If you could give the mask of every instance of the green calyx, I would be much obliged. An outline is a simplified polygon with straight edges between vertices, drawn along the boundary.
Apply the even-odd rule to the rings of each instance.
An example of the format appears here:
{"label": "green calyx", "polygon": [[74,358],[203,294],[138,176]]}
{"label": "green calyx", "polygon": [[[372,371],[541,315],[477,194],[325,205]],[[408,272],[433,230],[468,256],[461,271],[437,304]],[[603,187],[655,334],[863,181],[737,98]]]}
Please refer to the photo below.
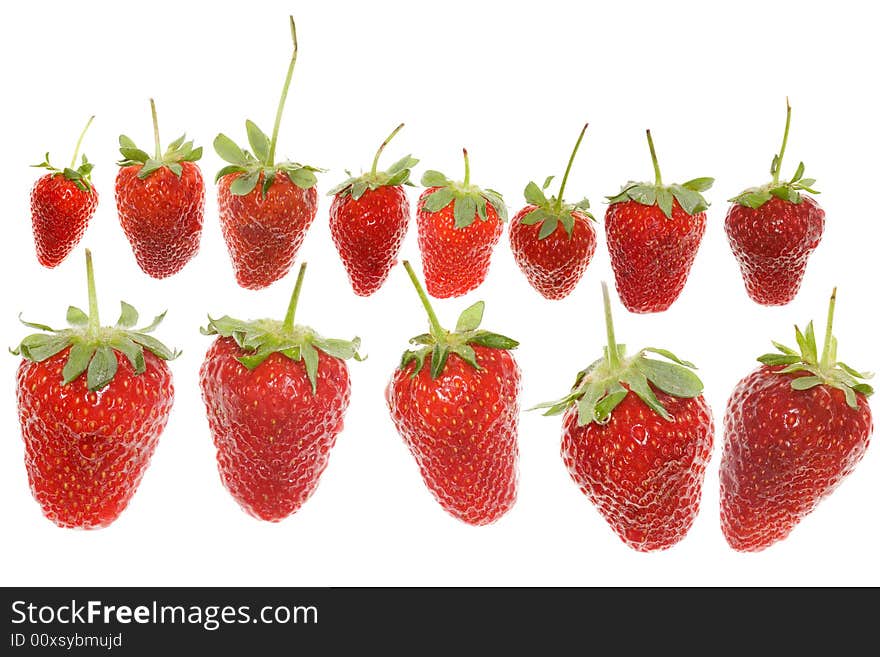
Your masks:
{"label": "green calyx", "polygon": [[[659,400],[649,384],[672,396],[682,398],[694,398],[703,393],[703,383],[692,370],[696,368],[692,363],[682,360],[667,350],[655,348],[644,348],[630,358],[625,357],[625,345],[616,344],[607,285],[603,282],[602,287],[605,313],[607,341],[603,356],[578,374],[571,392],[559,400],[539,404],[532,409],[546,409],[544,415],[559,415],[576,403],[578,411],[578,424],[582,427],[593,422],[604,424],[609,421],[614,410],[628,394],[634,393],[655,413],[667,420],[673,419]],[[659,360],[647,357],[648,353],[659,355],[667,360]]]}
{"label": "green calyx", "polygon": [[345,170],[349,178],[331,189],[326,195],[330,196],[339,195],[343,196],[350,195],[354,200],[358,200],[368,190],[374,190],[384,186],[414,185],[410,182],[411,169],[420,161],[410,155],[405,156],[393,164],[385,171],[378,170],[378,161],[384,149],[397,133],[405,126],[401,122],[381,144],[375,155],[370,172],[357,177],[353,176],[350,171]]}
{"label": "green calyx", "polygon": [[69,165],[63,169],[59,169],[51,164],[49,158],[49,154],[47,151],[43,162],[31,166],[37,168],[43,168],[56,175],[61,175],[72,182],[81,191],[90,191],[93,187],[90,175],[94,167],[88,160],[85,154],[82,155],[80,166],[76,166],[77,159],[85,134],[95,118],[94,115],[89,118],[78,139],[73,156]]}
{"label": "green calyx", "polygon": [[771,164],[770,171],[772,178],[771,182],[759,187],[754,187],[747,189],[737,196],[727,200],[754,209],[759,208],[774,197],[795,204],[800,204],[802,200],[802,190],[814,194],[821,193],[811,187],[816,183],[815,179],[803,177],[805,168],[804,163],[800,162],[793,177],[788,181],[779,182],[780,172],[789,134],[791,115],[791,105],[786,98],[786,121],[782,144],[778,154],[774,154]]}
{"label": "green calyx", "polygon": [[230,191],[233,195],[246,196],[254,190],[262,177],[261,193],[264,199],[279,173],[285,174],[291,182],[302,189],[309,189],[317,184],[315,173],[324,171],[322,169],[289,161],[275,163],[275,155],[280,124],[298,53],[298,44],[295,23],[291,15],[290,27],[293,44],[293,51],[277,109],[271,139],[253,121],[246,120],[246,131],[251,151],[241,148],[223,133],[218,134],[213,143],[216,153],[229,164],[216,173],[215,182],[224,176],[234,173],[245,174],[235,178],[230,187]]}
{"label": "green calyx", "polygon": [[142,328],[134,328],[139,318],[137,310],[126,302],[121,302],[121,315],[113,327],[102,327],[100,323],[92,263],[91,252],[86,250],[89,309],[88,313],[74,306],[68,307],[67,318],[70,328],[57,330],[46,325],[22,321],[27,326],[43,332],[26,336],[11,353],[35,362],[41,362],[70,347],[70,351],[62,373],[64,386],[71,383],[85,373],[87,377],[87,388],[92,391],[101,390],[111,382],[118,369],[117,351],[127,358],[136,374],[141,375],[146,369],[144,348],[163,360],[172,360],[178,356],[179,352],[171,350],[149,334],[159,325],[165,316],[164,312],[155,318],[151,324]]}
{"label": "green calyx", "polygon": [[540,188],[535,182],[529,182],[524,191],[526,202],[537,207],[521,218],[521,223],[525,225],[532,225],[541,224],[538,234],[538,240],[544,239],[553,233],[561,222],[569,238],[571,238],[575,222],[574,211],[583,214],[595,221],[594,217],[590,211],[590,203],[586,197],[574,204],[569,204],[564,201],[564,192],[575,156],[583,139],[588,124],[585,124],[577,140],[571,155],[561,183],[558,195],[547,197],[545,193],[555,176],[548,176]]}
{"label": "green calyx", "polygon": [[809,375],[792,378],[791,387],[795,390],[807,390],[819,385],[824,385],[841,390],[844,394],[849,408],[858,409],[857,392],[869,397],[873,392],[873,388],[864,381],[874,375],[869,372],[861,372],[837,360],[837,340],[833,334],[833,319],[836,300],[836,288],[834,288],[829,303],[824,343],[821,355],[819,355],[812,320],[803,332],[795,325],[796,338],[799,351],[773,341],[773,345],[778,349],[778,353],[769,353],[757,358],[762,364],[770,366],[785,366],[776,372],[781,375],[804,371]]}
{"label": "green calyx", "polygon": [[311,328],[294,324],[298,301],[306,269],[306,263],[302,263],[284,321],[265,319],[245,321],[225,316],[218,319],[209,318],[208,326],[201,329],[202,335],[215,335],[232,338],[245,353],[236,359],[249,370],[256,370],[272,353],[278,353],[294,361],[303,361],[313,392],[317,392],[318,356],[317,349],[330,356],[346,360],[353,358],[359,362],[366,358],[359,354],[360,338],[356,337],[352,341],[324,338]]}
{"label": "green calyx", "polygon": [[709,189],[714,182],[714,178],[708,177],[695,178],[684,183],[667,185],[663,184],[658,162],[650,130],[646,132],[655,174],[655,183],[637,182],[630,181],[622,187],[618,195],[606,197],[610,204],[629,201],[634,201],[643,205],[652,206],[657,205],[668,219],[672,217],[673,199],[677,201],[682,209],[690,216],[708,209],[709,204],[701,193]]}
{"label": "green calyx", "polygon": [[409,262],[404,260],[403,265],[413,284],[429,318],[430,332],[413,337],[409,342],[417,348],[404,351],[399,369],[404,369],[411,361],[416,363],[410,377],[416,377],[423,368],[427,355],[431,353],[431,378],[436,380],[442,373],[450,353],[455,354],[471,366],[478,370],[482,370],[472,345],[505,350],[513,349],[520,345],[517,341],[502,335],[479,329],[482,319],[485,305],[482,300],[465,309],[459,317],[454,331],[447,331],[441,326],[425,292]]}
{"label": "green calyx", "polygon": [[151,98],[150,103],[154,135],[154,152],[152,156],[137,147],[133,140],[125,135],[119,135],[119,148],[122,158],[117,164],[122,167],[142,165],[138,175],[138,179],[144,179],[154,172],[163,167],[167,168],[179,178],[182,174],[182,162],[195,162],[201,158],[203,151],[202,147],[195,148],[192,140],[186,141],[185,134],[172,142],[163,153],[161,147],[155,101]]}
{"label": "green calyx", "polygon": [[470,183],[470,168],[467,150],[463,149],[465,168],[465,176],[462,182],[452,181],[440,172],[433,170],[424,171],[420,184],[425,187],[438,187],[425,199],[424,210],[435,214],[453,202],[455,228],[464,228],[472,224],[477,217],[482,221],[488,220],[487,207],[491,203],[502,222],[507,221],[507,208],[500,193],[488,188],[484,190]]}

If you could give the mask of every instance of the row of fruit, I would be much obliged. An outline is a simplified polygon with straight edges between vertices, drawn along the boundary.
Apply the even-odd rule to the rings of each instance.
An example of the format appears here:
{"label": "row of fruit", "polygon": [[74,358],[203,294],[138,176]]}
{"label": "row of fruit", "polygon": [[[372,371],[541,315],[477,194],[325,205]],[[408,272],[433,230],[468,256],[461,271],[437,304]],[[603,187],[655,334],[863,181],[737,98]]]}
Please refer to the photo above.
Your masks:
{"label": "row of fruit", "polygon": [[[219,218],[238,284],[247,289],[262,289],[288,274],[317,211],[317,168],[289,161],[275,161],[279,127],[297,56],[296,30],[291,18],[294,48],[270,138],[251,121],[245,123],[250,150],[242,149],[223,133],[214,140],[215,151],[228,164],[217,173]],[[681,184],[663,184],[650,131],[647,136],[655,173],[654,182],[629,182],[612,198],[605,216],[606,237],[620,299],[631,312],[654,312],[666,310],[680,295],[705,231],[707,202],[701,194],[713,184],[713,178],[697,178]],[[197,163],[203,150],[181,136],[162,150],[155,107],[151,100],[154,134],[152,156],[123,134],[119,139],[121,159],[114,192],[119,219],[142,271],[161,279],[179,272],[198,252],[204,215],[205,186]],[[806,192],[815,192],[801,162],[791,180],[779,179],[789,132],[791,110],[788,106],[783,144],[771,164],[772,181],[733,197],[724,225],[751,299],[769,306],[791,302],[799,289],[809,255],[817,246],[824,230],[824,213]],[[425,171],[416,216],[424,273],[428,294],[441,298],[460,296],[478,287],[485,278],[508,211],[500,193],[472,184],[467,151],[463,181],[454,181],[438,171]],[[349,178],[331,190],[330,230],[355,292],[366,297],[378,290],[388,277],[410,222],[410,206],[404,189],[418,160],[408,154],[383,171],[378,168],[379,157],[400,126],[380,146],[367,173]],[[563,198],[572,164],[587,127],[583,126],[556,195],[547,195],[552,175],[540,187],[532,181],[525,188],[526,205],[510,220],[509,239],[515,259],[532,286],[549,300],[566,297],[581,279],[596,249],[596,233],[588,199],[570,204]],[[48,154],[39,166],[50,170],[35,183],[30,200],[38,261],[49,268],[58,265],[81,239],[99,199],[89,177],[93,167],[84,154],[77,168],[82,133],[69,168],[59,169],[50,164]]]}
{"label": "row of fruit", "polygon": [[[115,326],[100,325],[91,256],[87,249],[88,313],[71,305],[66,329],[25,322],[40,332],[25,337],[14,352],[23,356],[18,371],[18,408],[31,490],[48,518],[62,527],[95,528],[109,525],[124,510],[140,482],[171,412],[174,392],[168,361],[178,355],[150,335],[164,316],[139,329],[137,311],[124,301]],[[662,348],[645,348],[629,356],[615,338],[607,288],[603,285],[607,343],[602,356],[578,374],[570,392],[560,400],[539,405],[548,415],[563,414],[562,457],[572,478],[626,544],[640,551],[666,549],[682,539],[694,522],[713,445],[713,419],[693,364]],[[278,521],[297,511],[314,492],[343,423],[351,389],[346,359],[359,359],[360,340],[329,339],[296,321],[297,304],[306,268],[302,264],[284,320],[244,321],[227,316],[209,320],[202,333],[215,337],[200,368],[200,386],[223,484],[244,510],[259,519]],[[821,354],[811,323],[796,332],[798,350],[773,342],[779,351],[758,358],[762,365],[738,383],[727,405],[720,476],[722,528],[729,544],[736,550],[758,551],[781,539],[849,474],[865,453],[872,428],[867,375],[837,360],[837,342],[832,333],[835,298],[832,294]],[[515,502],[518,485],[518,425],[521,372],[511,351],[519,345],[511,338],[481,329],[483,301],[464,309],[452,332],[443,328],[410,264],[403,263],[429,318],[429,331],[414,337],[387,385],[386,398],[393,422],[416,460],[426,485],[446,512],[465,522],[480,526],[499,519]]]}

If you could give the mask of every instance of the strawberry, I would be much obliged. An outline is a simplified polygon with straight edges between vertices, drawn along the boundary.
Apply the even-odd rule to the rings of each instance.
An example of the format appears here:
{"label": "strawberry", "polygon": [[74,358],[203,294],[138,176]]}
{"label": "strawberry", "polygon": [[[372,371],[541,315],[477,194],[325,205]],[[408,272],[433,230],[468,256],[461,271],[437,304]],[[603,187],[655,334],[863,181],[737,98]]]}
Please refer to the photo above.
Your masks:
{"label": "strawberry", "polygon": [[[608,344],[604,356],[578,374],[572,392],[560,400],[539,405],[547,415],[563,414],[562,457],[573,480],[593,503],[619,537],[633,549],[644,552],[669,548],[685,537],[698,512],[705,470],[711,456],[713,441],[712,413],[702,394],[703,384],[691,370],[694,366],[664,349],[644,348],[630,358],[625,357],[624,346],[615,342],[607,285],[602,283]],[[667,360],[648,358],[648,353],[658,354]]]}
{"label": "strawberry", "polygon": [[204,182],[199,167],[194,163],[202,157],[202,147],[196,147],[183,135],[171,143],[163,154],[160,143],[155,102],[150,98],[155,148],[153,156],[138,148],[129,137],[120,134],[119,143],[122,158],[115,185],[116,202],[120,223],[131,245],[138,265],[149,276],[160,279],[176,274],[198,253],[201,237],[205,200]]}
{"label": "strawberry", "polygon": [[520,370],[509,350],[519,345],[512,339],[479,329],[485,303],[477,302],[463,311],[453,332],[443,329],[409,263],[404,261],[404,266],[418,293],[430,319],[430,332],[411,339],[415,349],[406,351],[386,390],[386,398],[392,419],[418,465],[425,483],[443,509],[460,520],[473,525],[484,525],[495,521],[508,511],[515,502],[517,490],[518,430]]}
{"label": "strawberry", "polygon": [[91,254],[86,250],[89,314],[71,305],[66,314],[71,328],[56,330],[41,324],[23,323],[42,332],[26,336],[13,352],[23,357],[17,373],[18,414],[25,446],[25,463],[32,492],[47,518],[60,527],[91,529],[107,526],[119,516],[134,495],[167,422],[173,402],[172,375],[165,361],[178,356],[149,334],[163,320],[164,312],[145,328],[135,329],[139,313],[124,301],[120,318],[114,327],[100,327]]}
{"label": "strawberry", "polygon": [[409,224],[410,207],[403,185],[409,185],[410,169],[419,162],[409,154],[395,163],[386,171],[377,171],[379,157],[392,138],[402,129],[404,124],[400,124],[386,139],[376,152],[370,172],[359,177],[350,176],[327,194],[333,196],[329,222],[332,237],[342,260],[355,293],[361,296],[370,296],[382,286],[394,265]]}
{"label": "strawberry", "polygon": [[426,187],[419,199],[417,210],[418,241],[421,252],[426,286],[429,294],[439,298],[457,297],[477,288],[485,279],[489,268],[492,251],[502,232],[502,222],[507,220],[507,210],[501,195],[492,189],[483,190],[470,183],[470,172],[468,154],[464,149],[465,173],[464,182],[454,182],[438,171],[428,170],[424,174],[420,183]]}
{"label": "strawberry", "polygon": [[38,261],[45,267],[54,268],[63,261],[80,241],[98,205],[98,196],[90,177],[93,166],[83,153],[80,166],[74,169],[84,135],[93,121],[92,115],[79,137],[70,166],[61,170],[50,164],[48,151],[43,162],[32,166],[50,171],[37,180],[31,193],[31,206],[32,224]]}
{"label": "strawberry", "polygon": [[227,245],[238,284],[247,289],[263,288],[284,277],[291,269],[306,233],[317,213],[318,194],[315,188],[317,168],[288,161],[275,163],[275,154],[280,123],[298,53],[298,46],[294,21],[290,16],[290,26],[293,42],[293,52],[277,110],[271,139],[250,120],[246,121],[247,138],[253,153],[242,149],[223,133],[216,137],[213,145],[218,155],[229,164],[217,172],[218,192],[218,207],[223,235]]}
{"label": "strawberry", "polygon": [[781,540],[850,474],[865,454],[872,429],[872,418],[867,398],[874,390],[863,381],[871,374],[860,372],[837,360],[837,341],[832,332],[836,289],[830,300],[823,351],[819,357],[812,321],[803,331],[795,327],[799,351],[774,342],[779,352],[766,354],[758,359],[762,365],[738,383],[728,402],[724,425],[725,438],[720,471],[722,528],[729,545],[737,551],[760,551]]}
{"label": "strawberry", "polygon": [[510,224],[509,236],[514,258],[531,285],[546,299],[561,299],[569,295],[582,277],[595,251],[596,245],[596,233],[592,225],[594,219],[589,210],[590,204],[586,198],[573,205],[565,203],[563,195],[573,161],[587,128],[585,124],[571,154],[558,194],[547,199],[544,193],[554,176],[547,177],[542,188],[533,182],[529,182],[524,192],[527,205],[516,214]]}
{"label": "strawberry", "polygon": [[804,163],[799,164],[791,180],[780,182],[780,171],[790,129],[791,108],[787,101],[787,115],[782,145],[778,155],[774,155],[771,165],[772,182],[759,187],[750,188],[733,198],[725,220],[725,230],[731,247],[740,267],[748,295],[761,305],[785,305],[795,297],[800,287],[809,257],[819,244],[824,230],[824,212],[814,200],[802,192],[818,193],[813,187],[815,180],[804,178]]}
{"label": "strawberry", "polygon": [[651,133],[646,131],[655,173],[655,183],[628,182],[616,196],[608,197],[610,205],[605,214],[606,237],[619,295],[625,307],[632,312],[644,313],[665,311],[678,298],[685,284],[705,230],[707,202],[701,194],[712,186],[714,179],[705,177],[694,179],[682,184],[663,185]]}
{"label": "strawberry", "polygon": [[209,349],[200,370],[200,385],[215,446],[221,480],[233,497],[247,513],[259,519],[277,522],[297,511],[313,494],[328,463],[329,453],[343,427],[343,418],[350,399],[350,381],[345,359],[358,359],[359,338],[349,341],[323,338],[309,327],[294,324],[295,313],[306,267],[302,264],[284,322],[267,319],[247,322],[227,317],[211,319],[203,334],[218,336]]}

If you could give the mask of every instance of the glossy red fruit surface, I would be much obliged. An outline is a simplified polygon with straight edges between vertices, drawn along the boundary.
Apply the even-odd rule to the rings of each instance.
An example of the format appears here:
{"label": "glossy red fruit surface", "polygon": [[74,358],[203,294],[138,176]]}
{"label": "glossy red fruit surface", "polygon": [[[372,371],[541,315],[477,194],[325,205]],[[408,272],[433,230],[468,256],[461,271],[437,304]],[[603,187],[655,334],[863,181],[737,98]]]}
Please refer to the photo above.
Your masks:
{"label": "glossy red fruit surface", "polygon": [[632,312],[641,313],[660,312],[669,308],[682,292],[705,231],[706,215],[702,211],[689,216],[674,199],[671,218],[666,217],[658,206],[649,206],[631,201],[611,204],[605,214],[606,238],[618,293],[625,307]]}
{"label": "glossy red fruit surface", "polygon": [[413,377],[415,362],[396,370],[386,391],[386,398],[394,423],[416,461],[426,485],[445,511],[464,522],[475,525],[485,525],[498,519],[514,505],[517,493],[518,429],[520,374],[518,366],[508,351],[475,346],[474,351],[481,370],[477,369],[454,354],[450,354],[443,371],[435,380],[431,378],[431,355],[427,356],[424,367]]}
{"label": "glossy red fruit surface", "polygon": [[262,176],[254,189],[246,195],[236,195],[230,192],[232,181],[244,174],[234,173],[221,177],[218,184],[218,208],[222,230],[230,255],[238,285],[248,289],[264,288],[283,277],[290,271],[303,240],[317,213],[318,196],[316,188],[303,189],[292,182],[285,173],[279,172],[264,197],[262,193]]}
{"label": "glossy red fruit surface", "polygon": [[410,205],[403,187],[383,185],[372,190],[368,189],[356,200],[349,194],[335,194],[330,208],[329,223],[332,238],[344,265],[353,289],[360,296],[370,296],[382,286],[396,262],[410,220]]}
{"label": "glossy red fruit surface", "polygon": [[85,191],[77,187],[76,183],[57,173],[50,173],[38,178],[32,190],[30,199],[32,224],[37,257],[42,266],[53,268],[62,262],[81,240],[98,203],[98,194],[92,185]]}
{"label": "glossy red fruit surface", "polygon": [[731,205],[726,216],[724,227],[732,250],[740,267],[748,296],[761,305],[785,305],[794,299],[803,279],[809,257],[819,244],[824,231],[824,212],[811,197],[801,193],[801,202],[796,204],[775,196],[756,209],[735,203]]}
{"label": "glossy red fruit surface", "polygon": [[343,427],[343,418],[350,399],[350,382],[346,361],[318,351],[317,384],[314,394],[303,362],[294,360],[275,352],[252,371],[236,359],[246,353],[229,337],[219,337],[210,348],[200,370],[200,384],[215,447],[221,480],[232,496],[247,513],[264,520],[279,521],[297,511],[313,494],[328,463],[330,451]]}
{"label": "glossy red fruit surface", "polygon": [[574,219],[571,237],[560,222],[552,233],[539,240],[540,224],[528,225],[522,223],[522,219],[538,207],[528,204],[511,219],[509,231],[510,246],[517,264],[531,285],[546,299],[562,299],[571,293],[584,274],[595,252],[597,240],[592,220],[582,212],[572,212]]}
{"label": "glossy red fruit surface", "polygon": [[671,416],[671,421],[659,416],[634,394],[628,394],[616,408],[606,424],[592,423],[579,427],[577,406],[570,406],[563,418],[562,457],[572,479],[594,504],[618,536],[633,549],[647,551],[667,549],[682,539],[689,530],[698,513],[705,471],[711,457],[713,441],[713,425],[711,411],[703,396],[683,400],[654,389],[659,401]]}
{"label": "glossy red fruit surface", "polygon": [[160,279],[176,274],[198,253],[201,238],[205,201],[205,186],[199,167],[194,162],[181,162],[182,172],[180,177],[166,167],[160,167],[142,179],[137,176],[143,170],[141,165],[120,167],[117,175],[115,190],[117,209],[121,226],[132,247],[138,265],[149,276]]}

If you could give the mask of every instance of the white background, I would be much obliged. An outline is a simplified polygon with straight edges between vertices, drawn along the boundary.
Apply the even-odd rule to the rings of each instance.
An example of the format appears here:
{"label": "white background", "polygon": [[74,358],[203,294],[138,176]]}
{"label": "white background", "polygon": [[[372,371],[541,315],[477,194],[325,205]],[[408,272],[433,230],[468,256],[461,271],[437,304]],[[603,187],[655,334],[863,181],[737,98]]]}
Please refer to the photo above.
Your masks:
{"label": "white background", "polygon": [[[461,177],[460,147],[471,152],[473,181],[501,190],[515,212],[527,181],[561,173],[583,121],[591,122],[568,186],[571,200],[588,195],[602,220],[602,198],[628,179],[649,179],[652,172],[643,129],[652,128],[666,182],[714,175],[706,236],[682,296],[668,312],[651,316],[630,315],[614,300],[619,340],[633,346],[664,346],[697,363],[719,428],[728,393],[775,339],[793,342],[793,322],[823,321],[831,286],[840,285],[837,322],[841,358],[860,369],[880,367],[876,336],[876,152],[876,17],[865,3],[737,3],[726,8],[702,3],[493,3],[171,2],[142,3],[14,3],[6,7],[0,33],[3,86],[3,206],[1,343],[12,346],[27,332],[15,316],[62,325],[67,304],[86,305],[82,246],[93,248],[104,320],[115,320],[120,297],[134,303],[144,317],[170,309],[158,336],[184,352],[172,365],[176,394],[172,417],[131,506],[110,528],[91,532],[60,530],[43,518],[29,491],[15,409],[15,356],[0,357],[0,497],[3,511],[0,583],[10,585],[374,585],[879,584],[877,510],[880,452],[873,446],[854,474],[783,542],[760,554],[742,555],[729,549],[720,531],[718,513],[719,429],[700,514],[686,540],[667,552],[644,555],[626,548],[570,480],[559,456],[559,419],[524,412],[520,432],[520,496],[515,508],[495,525],[476,529],[452,519],[434,502],[388,416],[383,392],[408,338],[425,330],[427,320],[401,267],[371,299],[353,295],[328,233],[326,190],[344,177],[343,168],[366,169],[379,142],[401,120],[408,124],[388,149],[385,165],[412,151],[428,167]],[[208,313],[282,317],[294,274],[260,293],[237,288],[218,225],[213,174],[222,165],[209,145],[220,130],[244,144],[246,117],[269,131],[289,55],[288,13],[298,19],[300,55],[281,132],[278,155],[323,167],[319,213],[299,255],[310,264],[297,318],[331,337],[362,336],[369,360],[352,364],[353,402],[319,489],[299,513],[276,525],[244,515],[219,482],[197,382],[198,368],[210,341],[198,332]],[[156,97],[164,144],[185,130],[205,147],[207,205],[201,253],[181,274],[161,282],[141,274],[118,224],[113,199],[117,135],[124,132],[152,151],[148,101]],[[512,260],[505,231],[486,283],[467,298],[435,302],[442,321],[452,325],[459,311],[478,299],[486,299],[485,327],[519,338],[524,407],[565,393],[576,370],[599,356],[604,338],[598,282],[612,278],[602,229],[596,254],[576,292],[561,302],[547,302],[530,288]],[[760,308],[748,299],[722,230],[726,198],[768,179],[769,162],[781,139],[786,94],[795,108],[784,176],[803,158],[828,216],[825,237],[811,260],[800,295],[786,308]],[[55,163],[66,163],[85,118],[98,115],[84,143],[102,200],[82,245],[55,271],[40,268],[34,256],[27,199],[39,171],[27,168],[50,149]],[[419,259],[413,224],[401,255]]]}

